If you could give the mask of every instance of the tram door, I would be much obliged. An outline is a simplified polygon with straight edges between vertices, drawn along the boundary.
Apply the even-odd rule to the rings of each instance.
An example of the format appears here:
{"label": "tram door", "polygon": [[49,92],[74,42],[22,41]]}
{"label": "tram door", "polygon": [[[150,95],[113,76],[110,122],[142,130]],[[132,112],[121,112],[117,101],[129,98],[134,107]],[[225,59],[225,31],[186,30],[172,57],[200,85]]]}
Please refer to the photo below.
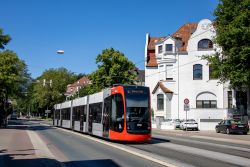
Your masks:
{"label": "tram door", "polygon": [[104,103],[103,118],[103,136],[107,138],[108,136],[109,138],[109,132],[110,122],[110,118],[111,106],[112,102],[111,104],[111,96],[104,99]]}
{"label": "tram door", "polygon": [[64,116],[64,109],[63,109],[61,110],[60,111],[61,114],[60,115],[60,126],[62,126],[62,124]]}
{"label": "tram door", "polygon": [[75,107],[73,108],[72,121],[72,128],[74,131],[75,127],[75,120],[77,109],[77,107]]}
{"label": "tram door", "polygon": [[88,132],[91,133],[92,133],[92,129],[93,117],[93,108],[91,104],[89,106],[89,112],[88,125]]}
{"label": "tram door", "polygon": [[56,113],[57,124],[55,125],[59,126],[60,114],[60,110],[57,110]]}
{"label": "tram door", "polygon": [[80,113],[80,131],[83,132],[84,120],[84,114],[86,110],[86,106],[81,106]]}

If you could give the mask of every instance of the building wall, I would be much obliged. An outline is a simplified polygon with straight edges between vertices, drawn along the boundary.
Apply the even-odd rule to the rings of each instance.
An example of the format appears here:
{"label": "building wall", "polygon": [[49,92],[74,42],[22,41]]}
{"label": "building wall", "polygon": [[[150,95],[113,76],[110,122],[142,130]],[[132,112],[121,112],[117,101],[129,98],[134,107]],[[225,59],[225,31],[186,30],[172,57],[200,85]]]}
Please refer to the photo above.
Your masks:
{"label": "building wall", "polygon": [[[208,62],[201,58],[205,55],[211,55],[215,53],[214,49],[204,50],[198,50],[198,42],[203,39],[208,39],[213,40],[215,33],[214,29],[210,20],[205,19],[200,21],[195,32],[191,36],[188,42],[187,49],[187,53],[179,53],[177,54],[173,48],[173,53],[165,53],[158,54],[158,45],[164,44],[163,46],[167,43],[172,43],[175,48],[176,41],[170,37],[160,43],[157,43],[155,49],[158,66],[158,68],[145,68],[145,85],[150,87],[151,93],[162,77],[162,82],[164,83],[165,87],[169,89],[173,92],[170,102],[167,97],[169,94],[165,94],[159,87],[157,90],[152,96],[152,107],[154,110],[154,116],[164,116],[164,118],[181,119],[185,119],[186,113],[184,110],[184,99],[187,98],[189,99],[190,109],[188,116],[188,118],[196,119],[197,121],[207,119],[212,119],[216,120],[223,119],[227,116],[226,112],[227,102],[227,95],[228,87],[218,83],[218,80],[209,80],[209,69]],[[214,98],[217,102],[217,108],[210,109],[200,108],[196,108],[196,101],[197,97],[210,98]],[[164,79],[164,74],[160,71],[165,71],[160,69],[160,65],[166,65],[168,64],[173,64],[172,74],[174,79],[171,81]],[[193,64],[202,64],[202,80],[193,80]],[[157,112],[157,93],[163,93],[165,105],[164,106],[164,111]],[[207,94],[200,95],[205,92]]]}

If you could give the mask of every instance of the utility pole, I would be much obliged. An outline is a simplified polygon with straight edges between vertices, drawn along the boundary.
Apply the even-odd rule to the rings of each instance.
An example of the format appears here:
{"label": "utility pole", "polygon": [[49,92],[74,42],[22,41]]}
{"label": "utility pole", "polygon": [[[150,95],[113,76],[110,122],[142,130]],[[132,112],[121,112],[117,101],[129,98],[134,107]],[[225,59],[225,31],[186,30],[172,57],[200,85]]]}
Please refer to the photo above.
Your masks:
{"label": "utility pole", "polygon": [[[51,78],[49,81],[46,81],[46,79],[43,79],[43,86],[46,87],[44,86],[49,86],[49,90],[51,91],[53,81],[52,80]],[[50,99],[51,98],[47,97],[47,109],[45,111],[46,116],[48,119],[48,115],[50,111],[48,107],[48,104]]]}

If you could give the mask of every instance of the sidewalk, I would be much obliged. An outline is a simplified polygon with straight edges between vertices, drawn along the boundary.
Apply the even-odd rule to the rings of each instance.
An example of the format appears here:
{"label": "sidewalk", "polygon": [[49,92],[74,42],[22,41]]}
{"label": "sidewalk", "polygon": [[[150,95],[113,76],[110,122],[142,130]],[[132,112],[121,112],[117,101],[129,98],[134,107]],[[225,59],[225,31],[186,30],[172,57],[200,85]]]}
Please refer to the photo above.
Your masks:
{"label": "sidewalk", "polygon": [[219,141],[233,143],[237,144],[241,144],[250,145],[250,135],[232,134],[229,135],[220,133],[216,133],[216,132],[212,130],[202,131],[192,131],[174,130],[168,130],[154,129],[152,130],[153,134],[170,135],[174,136],[196,138],[202,139]]}
{"label": "sidewalk", "polygon": [[[54,159],[51,159],[50,157],[39,155],[36,153],[40,151],[36,148],[34,148],[34,144],[31,139],[29,133],[28,127],[24,125],[18,125],[14,126],[11,126],[6,129],[0,129],[0,167],[44,167],[51,166],[60,167],[60,163]],[[34,131],[31,132],[35,133]]]}

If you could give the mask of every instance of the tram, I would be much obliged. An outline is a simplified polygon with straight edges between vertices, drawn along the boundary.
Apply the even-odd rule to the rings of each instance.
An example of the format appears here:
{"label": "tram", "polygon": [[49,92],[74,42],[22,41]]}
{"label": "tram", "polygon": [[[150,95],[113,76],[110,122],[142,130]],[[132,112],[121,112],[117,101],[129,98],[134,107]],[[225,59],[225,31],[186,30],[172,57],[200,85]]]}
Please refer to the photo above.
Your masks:
{"label": "tram", "polygon": [[151,129],[150,96],[149,87],[139,86],[129,86],[119,85],[111,88],[107,88],[101,92],[90,95],[61,103],[54,106],[54,118],[53,122],[55,126],[66,128],[112,140],[121,141],[127,141],[140,142],[147,141],[151,139]]}

